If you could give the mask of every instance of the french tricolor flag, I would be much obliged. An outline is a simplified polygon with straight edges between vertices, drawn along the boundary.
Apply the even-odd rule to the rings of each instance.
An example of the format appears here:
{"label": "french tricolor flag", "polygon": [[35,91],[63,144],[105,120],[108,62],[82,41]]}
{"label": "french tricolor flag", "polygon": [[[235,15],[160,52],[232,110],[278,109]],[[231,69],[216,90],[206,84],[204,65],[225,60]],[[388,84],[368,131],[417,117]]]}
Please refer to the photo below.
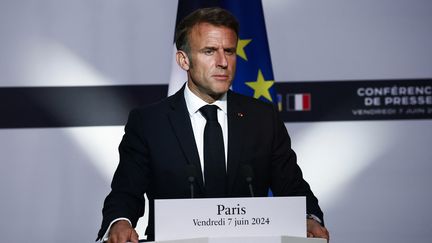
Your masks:
{"label": "french tricolor flag", "polygon": [[307,111],[311,110],[311,94],[309,93],[302,93],[298,94],[287,94],[287,110],[290,111]]}

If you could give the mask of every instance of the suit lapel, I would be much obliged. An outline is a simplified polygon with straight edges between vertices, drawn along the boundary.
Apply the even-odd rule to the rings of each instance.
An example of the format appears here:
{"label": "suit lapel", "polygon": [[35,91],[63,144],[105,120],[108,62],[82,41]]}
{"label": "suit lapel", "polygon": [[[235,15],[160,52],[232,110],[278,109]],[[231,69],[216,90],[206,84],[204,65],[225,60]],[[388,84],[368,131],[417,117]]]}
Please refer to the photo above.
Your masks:
{"label": "suit lapel", "polygon": [[189,164],[192,164],[195,168],[195,172],[197,176],[197,181],[201,191],[203,191],[203,179],[201,166],[197,149],[196,143],[194,137],[191,123],[184,97],[184,85],[173,97],[171,104],[171,109],[168,115],[170,122],[179,143]]}
{"label": "suit lapel", "polygon": [[243,133],[244,121],[245,115],[243,110],[237,99],[235,99],[235,94],[229,91],[228,94],[227,104],[228,110],[228,161],[227,165],[228,183],[228,193],[230,194],[232,190],[236,177],[240,162],[243,148]]}

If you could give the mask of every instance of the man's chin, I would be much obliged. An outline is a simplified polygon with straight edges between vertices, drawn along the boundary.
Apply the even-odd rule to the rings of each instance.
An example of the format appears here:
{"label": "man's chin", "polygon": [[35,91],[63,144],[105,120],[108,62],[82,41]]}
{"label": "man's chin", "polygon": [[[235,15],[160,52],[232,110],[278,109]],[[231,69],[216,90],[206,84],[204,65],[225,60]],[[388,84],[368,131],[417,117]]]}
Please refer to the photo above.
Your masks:
{"label": "man's chin", "polygon": [[229,89],[224,89],[222,90],[212,90],[212,91],[209,95],[215,100],[217,100],[221,98],[228,90]]}
{"label": "man's chin", "polygon": [[228,93],[229,88],[229,87],[227,88],[212,90],[212,96],[221,96],[225,94],[227,91]]}
{"label": "man's chin", "polygon": [[227,83],[228,82],[225,82],[221,83],[219,85],[213,86],[212,91],[213,93],[218,94],[222,94],[226,93],[229,89],[231,85],[231,82]]}

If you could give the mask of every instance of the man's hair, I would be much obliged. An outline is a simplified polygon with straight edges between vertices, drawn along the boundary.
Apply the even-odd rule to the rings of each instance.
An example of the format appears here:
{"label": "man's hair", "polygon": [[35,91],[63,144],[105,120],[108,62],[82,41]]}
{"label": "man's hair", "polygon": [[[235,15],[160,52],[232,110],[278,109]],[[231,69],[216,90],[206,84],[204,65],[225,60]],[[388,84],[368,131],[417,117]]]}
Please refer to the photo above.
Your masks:
{"label": "man's hair", "polygon": [[209,8],[202,8],[197,10],[193,12],[187,16],[177,25],[175,33],[175,41],[177,50],[181,50],[185,52],[190,58],[190,49],[189,36],[192,29],[195,26],[202,23],[207,23],[216,26],[221,27],[226,27],[234,31],[238,37],[239,28],[239,24],[236,18],[228,11],[218,7],[213,7]]}

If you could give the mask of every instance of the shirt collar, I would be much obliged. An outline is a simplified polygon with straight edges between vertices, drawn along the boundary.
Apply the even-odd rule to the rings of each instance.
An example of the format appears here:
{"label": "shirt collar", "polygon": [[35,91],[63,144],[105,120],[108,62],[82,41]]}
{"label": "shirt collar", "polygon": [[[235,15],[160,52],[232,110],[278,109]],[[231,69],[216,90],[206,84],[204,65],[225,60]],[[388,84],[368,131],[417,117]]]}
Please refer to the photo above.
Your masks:
{"label": "shirt collar", "polygon": [[[208,103],[204,101],[192,92],[189,88],[187,83],[185,84],[184,95],[185,99],[187,108],[190,115],[192,115],[198,112],[200,108],[206,105],[208,105]],[[215,105],[225,113],[226,116],[227,112],[227,93],[225,93],[221,98],[212,103],[212,105]]]}

